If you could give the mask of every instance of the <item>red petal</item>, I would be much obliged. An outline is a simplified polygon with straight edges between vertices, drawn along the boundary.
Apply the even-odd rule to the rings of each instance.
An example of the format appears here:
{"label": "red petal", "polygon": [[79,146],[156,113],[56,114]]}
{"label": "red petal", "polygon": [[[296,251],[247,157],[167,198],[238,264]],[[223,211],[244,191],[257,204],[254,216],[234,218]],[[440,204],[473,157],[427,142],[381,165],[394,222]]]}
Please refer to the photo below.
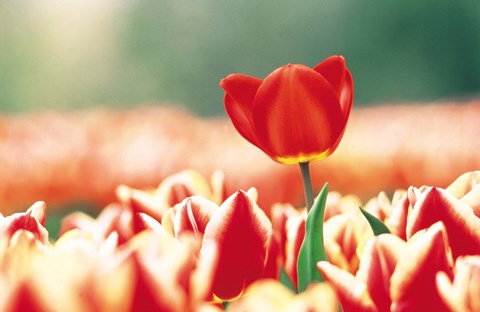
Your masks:
{"label": "red petal", "polygon": [[217,244],[219,250],[217,266],[214,276],[213,291],[218,298],[229,299],[237,297],[251,283],[262,276],[264,268],[268,241],[271,235],[271,223],[262,210],[248,196],[245,192],[239,191],[227,199],[212,217],[205,230],[201,253],[210,248],[212,244]]}
{"label": "red petal", "polygon": [[32,285],[25,281],[20,281],[14,288],[11,284],[9,289],[13,289],[8,296],[7,302],[3,306],[4,311],[28,311],[37,312],[48,311],[49,309],[47,305],[42,299],[39,294]]}
{"label": "red petal", "polygon": [[157,220],[159,222],[161,222],[163,215],[167,209],[163,203],[156,198],[152,193],[150,193],[122,185],[117,188],[117,196],[120,200],[122,202],[132,207],[133,211],[145,213]]}
{"label": "red petal", "polygon": [[[41,223],[41,221],[45,222],[45,212],[46,206],[44,202],[39,201],[34,204],[24,213],[16,213],[10,216],[6,217],[1,220],[0,227],[0,233],[5,232],[11,237],[19,230],[25,230],[30,232],[34,234],[36,238],[43,243],[46,243],[48,240],[48,232],[45,227]],[[39,218],[40,220],[36,219]]]}
{"label": "red petal", "polygon": [[454,258],[461,255],[480,254],[480,219],[475,216],[471,208],[467,206],[445,190],[431,187],[426,190],[421,195],[417,194],[417,198],[407,223],[407,237],[410,237],[419,230],[424,229],[439,221],[443,222],[447,231]]}
{"label": "red petal", "polygon": [[294,285],[298,286],[298,273],[297,264],[299,252],[305,236],[306,213],[290,219],[288,224],[287,233],[288,245],[286,246],[287,250],[286,258],[285,263],[285,269],[294,284]]}
{"label": "red petal", "polygon": [[195,266],[193,254],[188,245],[164,234],[159,233],[149,237],[155,244],[148,243],[149,249],[141,249],[133,253],[132,259],[134,264],[135,276],[134,280],[132,281],[133,301],[129,311],[184,311],[186,307],[186,295],[189,290],[189,277],[192,273]]}
{"label": "red petal", "polygon": [[317,72],[303,65],[286,65],[272,72],[263,82],[259,89],[255,98],[253,110],[253,119],[258,141],[268,150],[271,157],[282,163],[294,163],[325,158],[333,151],[344,129],[347,120],[345,118],[335,91],[327,80]]}
{"label": "red petal", "polygon": [[204,232],[207,225],[215,211],[219,209],[216,204],[200,196],[193,196],[186,199],[176,206],[177,210],[175,216],[174,226],[175,236],[177,237],[186,232],[192,232],[197,235],[199,234],[203,235]]}
{"label": "red petal", "polygon": [[314,70],[321,74],[322,76],[326,78],[333,88],[336,90],[337,96],[340,100],[341,108],[347,119],[353,103],[353,79],[351,74],[349,70],[347,69],[345,60],[343,56],[334,55],[329,57],[314,67]]}
{"label": "red petal", "polygon": [[399,257],[404,250],[406,243],[395,235],[386,234],[375,237],[368,241],[363,252],[360,263],[360,267],[357,273],[357,277],[365,281],[367,285],[368,291],[372,299],[375,303],[379,311],[390,311],[391,300],[390,297],[390,280],[393,273]]}
{"label": "red petal", "polygon": [[314,67],[313,69],[325,77],[330,84],[337,92],[337,94],[340,94],[345,77],[346,71],[347,69],[345,60],[343,56],[334,55],[329,57]]}
{"label": "red petal", "polygon": [[390,292],[392,300],[392,310],[399,311],[447,311],[446,307],[440,299],[435,283],[436,274],[441,271],[445,272],[451,277],[453,277],[450,260],[448,256],[448,240],[446,236],[445,228],[441,222],[437,222],[427,230],[409,242],[398,262],[394,272],[391,278]]}
{"label": "red petal", "polygon": [[335,266],[326,261],[317,262],[317,267],[324,278],[333,288],[342,306],[343,311],[368,312],[376,312],[377,308],[368,293],[365,284],[356,278],[350,273]]}
{"label": "red petal", "polygon": [[442,299],[449,307],[453,311],[480,311],[480,256],[468,256],[458,258],[455,264],[455,274],[453,282],[445,272],[439,272],[436,277],[436,285]]}
{"label": "red petal", "polygon": [[406,227],[408,215],[409,207],[410,204],[408,198],[407,193],[405,192],[396,191],[394,196],[394,200],[392,200],[392,205],[393,205],[390,216],[387,219],[385,223],[391,231],[391,232],[399,237],[404,240],[406,240]]}
{"label": "red petal", "polygon": [[356,251],[358,244],[358,235],[354,225],[356,220],[352,214],[345,213],[343,214],[334,216],[327,221],[324,225],[325,249],[326,249],[327,257],[330,261],[333,264],[352,273],[357,271],[359,259],[358,259]]}
{"label": "red petal", "polygon": [[252,122],[252,109],[255,96],[263,80],[253,77],[240,74],[233,74],[220,81],[220,85],[225,91],[224,103],[226,111],[237,131],[246,139],[251,143],[261,148],[258,144]]}

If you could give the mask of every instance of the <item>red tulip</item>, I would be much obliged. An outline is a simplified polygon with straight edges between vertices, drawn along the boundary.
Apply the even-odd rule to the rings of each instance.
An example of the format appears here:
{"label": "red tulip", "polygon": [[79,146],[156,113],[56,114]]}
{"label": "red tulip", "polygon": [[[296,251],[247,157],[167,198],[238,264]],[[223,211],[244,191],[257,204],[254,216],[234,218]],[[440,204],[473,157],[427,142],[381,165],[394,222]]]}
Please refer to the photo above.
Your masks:
{"label": "red tulip", "polygon": [[452,254],[454,258],[464,255],[474,255],[480,253],[480,218],[475,215],[472,208],[443,189],[432,187],[426,187],[419,189],[411,187],[409,190],[409,199],[413,208],[408,218],[406,230],[407,237],[409,238],[420,230],[424,229],[439,221],[443,222],[447,231],[449,240],[452,250]]}
{"label": "red tulip", "polygon": [[342,305],[344,311],[366,311],[370,312],[383,311],[446,311],[446,306],[441,300],[435,284],[437,273],[444,272],[450,281],[453,276],[447,235],[443,223],[437,222],[425,230],[421,231],[406,243],[393,234],[385,234],[372,238],[367,242],[360,261],[360,267],[355,275],[325,261],[318,262],[317,267],[325,279],[334,289]]}
{"label": "red tulip", "polygon": [[0,218],[0,233],[6,234],[8,238],[11,238],[17,231],[24,230],[28,231],[34,234],[36,238],[43,243],[48,242],[48,233],[45,227],[46,215],[46,206],[44,202],[38,201],[31,206],[26,212],[18,213],[13,214],[9,216]]}
{"label": "red tulip", "polygon": [[212,291],[219,298],[227,300],[237,297],[243,292],[244,288],[263,276],[267,253],[267,249],[272,231],[271,222],[264,213],[250,197],[246,192],[238,191],[229,197],[212,216],[205,228],[200,257],[207,255],[214,247],[218,248],[218,257],[213,275]]}
{"label": "red tulip", "polygon": [[460,311],[464,312],[473,311],[480,311],[480,256],[476,255],[477,256],[464,256],[458,258],[455,264],[455,274],[453,280],[444,272],[438,272],[436,276],[436,286],[442,300],[452,311]]}
{"label": "red tulip", "polygon": [[331,154],[336,148],[343,135],[353,102],[353,79],[342,56],[331,56],[313,68],[298,64],[288,64],[275,70],[263,80],[242,74],[231,74],[220,82],[221,87],[225,90],[224,102],[227,113],[236,129],[243,137],[263,151],[275,161],[286,164],[291,164],[323,159]]}

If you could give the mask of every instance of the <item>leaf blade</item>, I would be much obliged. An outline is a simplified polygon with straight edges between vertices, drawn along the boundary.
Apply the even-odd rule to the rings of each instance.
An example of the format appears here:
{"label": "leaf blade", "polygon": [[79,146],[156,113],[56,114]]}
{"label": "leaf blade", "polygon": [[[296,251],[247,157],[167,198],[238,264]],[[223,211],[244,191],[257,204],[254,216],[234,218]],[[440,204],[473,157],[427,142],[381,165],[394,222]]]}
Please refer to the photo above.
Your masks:
{"label": "leaf blade", "polygon": [[359,207],[362,213],[367,220],[375,236],[386,233],[390,233],[390,231],[386,225],[373,215],[371,214],[367,211],[360,207]]}
{"label": "leaf blade", "polygon": [[298,281],[298,291],[303,292],[311,282],[322,282],[324,281],[315,264],[319,261],[328,261],[324,247],[323,232],[323,220],[328,192],[328,184],[325,184],[320,192],[307,216],[305,237],[299,252],[297,263]]}
{"label": "leaf blade", "polygon": [[287,274],[284,268],[280,268],[280,272],[279,279],[280,283],[286,287],[290,290],[295,294],[297,293],[297,290],[294,284],[290,278]]}

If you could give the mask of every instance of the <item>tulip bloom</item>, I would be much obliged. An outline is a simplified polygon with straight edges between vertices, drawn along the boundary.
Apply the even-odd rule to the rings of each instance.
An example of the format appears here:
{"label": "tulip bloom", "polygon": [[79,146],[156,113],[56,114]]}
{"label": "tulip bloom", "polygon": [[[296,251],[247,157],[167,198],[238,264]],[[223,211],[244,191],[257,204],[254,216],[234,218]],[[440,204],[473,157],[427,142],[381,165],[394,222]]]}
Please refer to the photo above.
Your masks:
{"label": "tulip bloom", "polygon": [[353,102],[353,81],[352,76],[346,65],[345,59],[341,56],[331,56],[313,68],[298,64],[288,64],[275,70],[263,80],[242,74],[231,74],[220,82],[221,87],[225,90],[224,102],[227,113],[238,132],[248,141],[262,150],[275,161],[286,164],[303,163],[322,159],[333,153],[343,135]]}
{"label": "tulip bloom", "polygon": [[384,234],[374,237],[366,243],[360,262],[360,268],[355,275],[325,261],[317,262],[317,267],[326,280],[334,289],[342,306],[344,311],[363,311],[367,312],[384,311],[447,311],[446,306],[442,300],[436,286],[437,273],[444,272],[449,281],[453,276],[449,254],[449,245],[446,230],[442,222],[437,222],[425,230],[421,231],[413,238],[406,242],[392,234]]}

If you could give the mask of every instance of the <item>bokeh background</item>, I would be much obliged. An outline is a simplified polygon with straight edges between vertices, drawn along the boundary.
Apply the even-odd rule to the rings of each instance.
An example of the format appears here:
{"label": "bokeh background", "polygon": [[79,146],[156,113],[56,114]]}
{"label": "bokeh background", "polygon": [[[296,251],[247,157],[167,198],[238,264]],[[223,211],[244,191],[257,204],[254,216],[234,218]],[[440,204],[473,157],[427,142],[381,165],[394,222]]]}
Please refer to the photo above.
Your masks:
{"label": "bokeh background", "polygon": [[[60,0],[2,0],[0,4],[0,115],[25,113],[30,111],[84,109],[98,106],[123,107],[156,103],[166,103],[187,108],[202,116],[224,115],[222,90],[217,86],[220,79],[235,71],[263,78],[275,68],[288,63],[301,63],[312,67],[331,54],[344,54],[355,79],[355,106],[401,102],[426,102],[468,98],[480,95],[480,1],[449,1],[427,0],[420,1],[340,0],[336,1],[316,0],[294,1],[288,0]],[[70,211],[79,209],[87,211],[89,206],[82,203],[56,213],[50,213],[47,222],[51,237],[55,237],[62,217]]]}
{"label": "bokeh background", "polygon": [[14,113],[32,110],[83,108],[101,105],[122,107],[148,103],[164,102],[187,107],[201,115],[223,115],[222,91],[217,82],[230,73],[236,72],[263,77],[276,67],[289,63],[300,63],[313,66],[331,54],[341,54],[345,56],[356,81],[356,106],[401,101],[433,101],[477,96],[480,92],[480,1],[391,1],[355,0],[327,1],[311,0],[298,2],[289,0],[205,0],[199,1],[175,0],[101,0],[51,0],[47,1],[27,0],[7,1],[0,1],[0,109],[2,113]]}

